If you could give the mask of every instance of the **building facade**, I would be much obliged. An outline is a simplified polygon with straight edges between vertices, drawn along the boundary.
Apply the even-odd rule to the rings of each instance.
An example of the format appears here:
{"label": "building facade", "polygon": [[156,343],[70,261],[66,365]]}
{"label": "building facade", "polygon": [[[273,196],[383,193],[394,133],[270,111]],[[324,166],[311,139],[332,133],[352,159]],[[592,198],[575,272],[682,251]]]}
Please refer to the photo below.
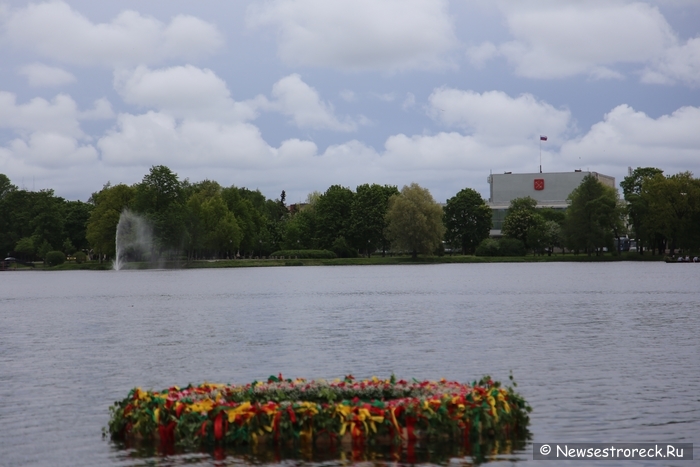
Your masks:
{"label": "building facade", "polygon": [[564,209],[568,206],[567,199],[573,190],[579,186],[585,176],[592,175],[604,185],[615,188],[615,178],[595,172],[577,170],[572,172],[542,173],[514,174],[510,172],[489,175],[488,180],[490,187],[488,205],[492,209],[493,221],[491,236],[496,237],[501,236],[501,228],[508,208],[512,199],[529,196],[537,201],[537,208],[543,208]]}

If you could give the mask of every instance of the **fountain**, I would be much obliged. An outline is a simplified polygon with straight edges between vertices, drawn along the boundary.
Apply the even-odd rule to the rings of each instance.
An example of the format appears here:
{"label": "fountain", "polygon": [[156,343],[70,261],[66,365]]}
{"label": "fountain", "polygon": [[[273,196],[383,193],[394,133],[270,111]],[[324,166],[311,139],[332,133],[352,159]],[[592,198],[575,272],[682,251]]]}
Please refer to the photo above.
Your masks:
{"label": "fountain", "polygon": [[123,268],[127,260],[138,261],[146,261],[150,260],[153,244],[153,237],[151,225],[146,219],[126,209],[121,213],[116,232],[116,255],[113,264],[113,269],[118,271]]}

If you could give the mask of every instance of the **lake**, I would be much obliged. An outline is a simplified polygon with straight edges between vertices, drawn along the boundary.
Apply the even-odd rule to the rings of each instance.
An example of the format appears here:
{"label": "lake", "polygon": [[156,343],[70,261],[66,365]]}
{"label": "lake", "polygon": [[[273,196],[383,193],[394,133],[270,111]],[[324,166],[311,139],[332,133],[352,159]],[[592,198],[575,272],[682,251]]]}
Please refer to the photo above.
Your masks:
{"label": "lake", "polygon": [[[521,392],[533,407],[531,428],[533,442],[700,442],[700,265],[622,262],[614,263],[449,264],[439,265],[245,268],[208,270],[86,271],[63,272],[13,271],[0,273],[0,466],[244,465],[263,461],[236,455],[215,458],[207,453],[178,453],[167,456],[119,446],[102,437],[112,402],[124,398],[133,386],[156,389],[202,382],[246,383],[282,372],[285,377],[334,378],[352,374],[359,379],[371,376],[472,381],[486,374],[505,383],[511,371]],[[525,449],[494,457],[492,461],[536,465],[530,443]],[[286,465],[348,465],[353,461],[344,459],[309,462],[276,458],[270,462]],[[670,465],[674,463],[619,461],[595,465]],[[471,463],[470,457],[457,457],[443,462]]]}

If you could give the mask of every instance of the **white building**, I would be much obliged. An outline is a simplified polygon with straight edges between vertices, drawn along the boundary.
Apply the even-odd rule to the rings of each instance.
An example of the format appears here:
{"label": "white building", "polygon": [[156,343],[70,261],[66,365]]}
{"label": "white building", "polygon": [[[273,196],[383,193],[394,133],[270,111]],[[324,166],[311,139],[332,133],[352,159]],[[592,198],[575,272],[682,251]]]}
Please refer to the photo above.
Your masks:
{"label": "white building", "polygon": [[615,181],[614,177],[592,172],[578,170],[571,172],[545,173],[514,174],[510,172],[489,175],[488,180],[490,187],[490,196],[488,202],[493,214],[493,221],[491,236],[500,236],[503,221],[512,199],[529,196],[537,201],[537,208],[545,208],[564,209],[568,206],[567,199],[573,190],[578,187],[586,175],[592,175],[603,184],[615,188]]}

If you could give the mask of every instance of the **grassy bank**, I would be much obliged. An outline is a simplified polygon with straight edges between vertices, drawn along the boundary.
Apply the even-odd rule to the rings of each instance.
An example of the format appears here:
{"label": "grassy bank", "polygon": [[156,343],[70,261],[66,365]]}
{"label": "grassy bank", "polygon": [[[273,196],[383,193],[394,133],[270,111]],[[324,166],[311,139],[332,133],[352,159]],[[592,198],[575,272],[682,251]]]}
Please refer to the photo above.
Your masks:
{"label": "grassy bank", "polygon": [[[497,257],[483,257],[459,255],[449,256],[420,256],[415,259],[409,256],[375,256],[368,258],[300,259],[293,258],[285,259],[255,259],[176,261],[160,263],[159,268],[170,269],[194,269],[217,268],[291,266],[331,266],[354,265],[391,265],[424,264],[481,263],[585,262],[649,261],[664,261],[664,256],[630,253],[625,253],[620,256],[609,254],[600,256],[576,255],[572,254],[545,256]],[[41,263],[36,263],[34,268],[22,265],[12,266],[11,271],[34,270],[41,271],[52,270],[112,270],[112,265],[111,261],[101,263],[93,261],[78,264],[71,261],[58,266],[50,267],[46,266]],[[128,263],[125,269],[152,269],[152,265],[148,263]]]}

